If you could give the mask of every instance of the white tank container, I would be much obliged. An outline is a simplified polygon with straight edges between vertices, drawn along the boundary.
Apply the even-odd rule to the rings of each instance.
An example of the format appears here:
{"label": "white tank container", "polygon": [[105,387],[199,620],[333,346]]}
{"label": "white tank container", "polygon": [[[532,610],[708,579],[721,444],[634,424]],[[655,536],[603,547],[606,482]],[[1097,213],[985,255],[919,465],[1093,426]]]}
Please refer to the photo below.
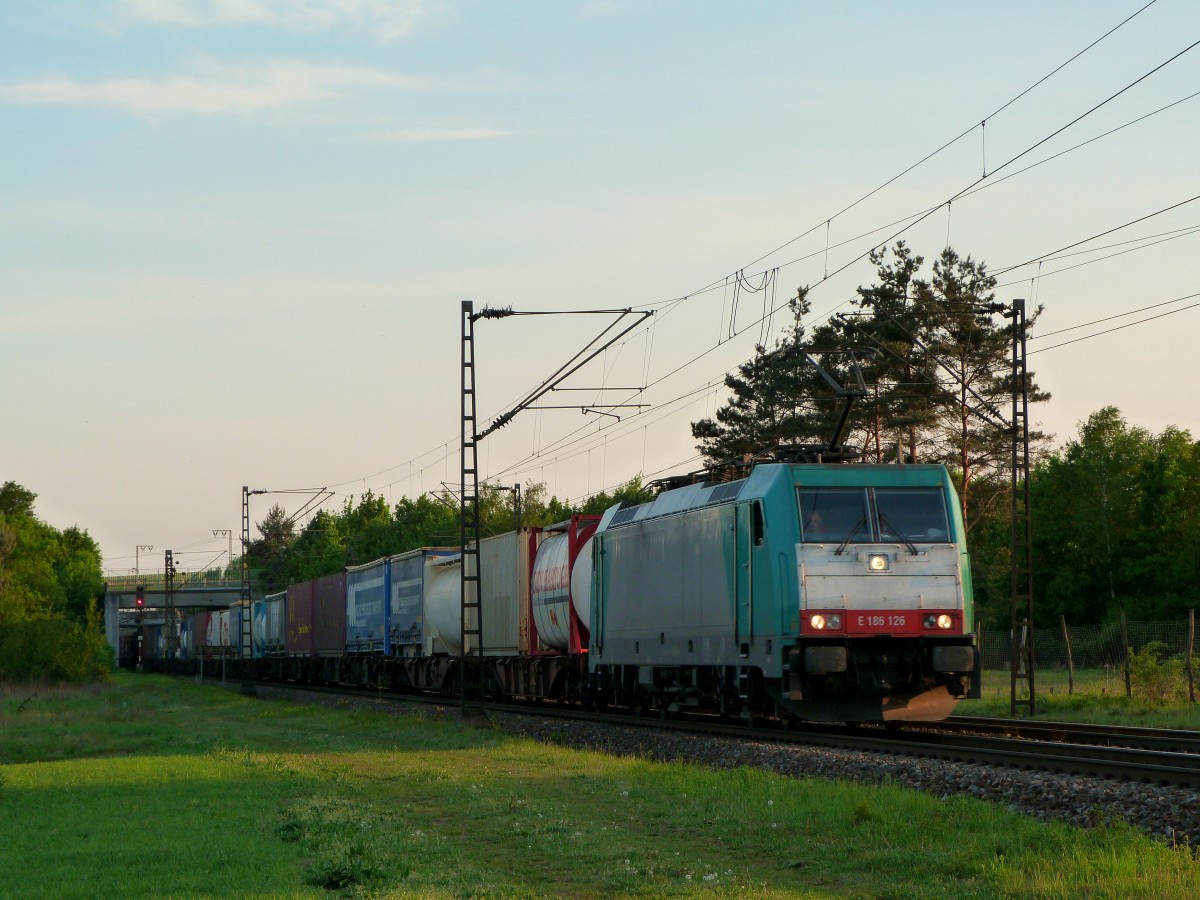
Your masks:
{"label": "white tank container", "polygon": [[460,557],[455,556],[430,564],[426,577],[426,594],[425,605],[427,625],[451,656],[462,656],[461,595]]}
{"label": "white tank container", "polygon": [[[480,559],[482,563],[481,592],[483,618],[482,653],[489,656],[511,656],[519,653],[520,625],[527,596],[529,531],[523,530],[485,538],[480,543]],[[427,627],[450,655],[462,655],[460,556],[429,559],[426,570],[425,603]]]}
{"label": "white tank container", "polygon": [[586,628],[590,622],[592,570],[592,543],[590,537],[577,555],[574,566],[569,565],[569,535],[562,533],[546,538],[539,546],[532,574],[532,608],[535,625],[542,642],[553,649],[564,651],[569,650],[570,618],[569,611],[572,606]]}
{"label": "white tank container", "polygon": [[576,612],[584,626],[590,629],[592,600],[593,568],[592,560],[593,550],[593,541],[590,536],[580,549],[572,568],[571,583],[571,600]]}

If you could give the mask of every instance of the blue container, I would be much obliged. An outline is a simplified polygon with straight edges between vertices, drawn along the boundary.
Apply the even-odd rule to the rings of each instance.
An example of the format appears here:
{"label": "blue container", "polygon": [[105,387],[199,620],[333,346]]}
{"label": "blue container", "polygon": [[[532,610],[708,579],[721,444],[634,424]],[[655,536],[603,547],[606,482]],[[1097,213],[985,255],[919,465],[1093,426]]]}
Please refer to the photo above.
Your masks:
{"label": "blue container", "polygon": [[346,651],[353,653],[386,653],[389,649],[388,623],[390,608],[388,601],[389,561],[383,558],[368,564],[346,568]]}
{"label": "blue container", "polygon": [[389,604],[387,628],[388,636],[386,653],[398,656],[424,656],[430,650],[424,646],[427,632],[426,623],[426,590],[429,573],[428,561],[457,553],[443,548],[423,548],[392,557],[388,561],[388,590]]}
{"label": "blue container", "polygon": [[265,656],[265,635],[267,612],[266,599],[254,600],[251,607],[252,641],[252,658],[258,659]]}

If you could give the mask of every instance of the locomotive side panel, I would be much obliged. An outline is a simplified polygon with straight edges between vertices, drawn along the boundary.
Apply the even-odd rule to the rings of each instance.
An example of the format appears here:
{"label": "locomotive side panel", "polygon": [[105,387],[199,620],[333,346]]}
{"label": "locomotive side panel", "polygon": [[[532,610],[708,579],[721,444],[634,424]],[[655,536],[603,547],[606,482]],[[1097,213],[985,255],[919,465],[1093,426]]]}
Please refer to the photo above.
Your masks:
{"label": "locomotive side panel", "polygon": [[734,572],[735,512],[731,504],[670,515],[599,533],[597,541],[601,572],[597,580],[597,594],[593,606],[592,645],[595,658],[609,664],[653,666],[708,665],[734,662],[738,653],[730,635],[734,606]]}

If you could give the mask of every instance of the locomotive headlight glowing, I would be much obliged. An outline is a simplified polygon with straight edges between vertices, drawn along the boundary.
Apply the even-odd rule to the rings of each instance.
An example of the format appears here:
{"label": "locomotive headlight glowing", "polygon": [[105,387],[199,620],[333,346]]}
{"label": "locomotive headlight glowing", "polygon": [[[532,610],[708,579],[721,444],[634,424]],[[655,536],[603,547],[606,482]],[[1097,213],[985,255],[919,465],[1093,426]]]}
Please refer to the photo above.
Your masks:
{"label": "locomotive headlight glowing", "polygon": [[817,614],[810,617],[810,626],[815,630],[840,630],[842,626],[842,617],[838,614]]}
{"label": "locomotive headlight glowing", "polygon": [[885,572],[890,571],[890,558],[885,554],[872,553],[874,554],[868,554],[867,561],[868,569],[872,572]]}
{"label": "locomotive headlight glowing", "polygon": [[931,614],[924,617],[923,622],[923,628],[930,630],[950,630],[954,625],[954,619],[951,615],[943,613],[936,615]]}

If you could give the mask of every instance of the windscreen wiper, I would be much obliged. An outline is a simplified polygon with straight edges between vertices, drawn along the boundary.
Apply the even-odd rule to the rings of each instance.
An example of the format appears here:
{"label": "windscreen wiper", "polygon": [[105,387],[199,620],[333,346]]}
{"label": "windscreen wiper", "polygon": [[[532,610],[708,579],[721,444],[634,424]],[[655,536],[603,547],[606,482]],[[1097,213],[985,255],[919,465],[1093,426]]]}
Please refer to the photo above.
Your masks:
{"label": "windscreen wiper", "polygon": [[865,516],[860,518],[843,540],[835,552],[835,555],[843,555],[847,546],[852,539],[866,523]]}
{"label": "windscreen wiper", "polygon": [[915,556],[919,554],[918,550],[908,536],[894,526],[883,512],[879,512],[879,516],[880,524],[886,527],[890,533],[899,537],[901,541],[905,544],[911,554]]}

